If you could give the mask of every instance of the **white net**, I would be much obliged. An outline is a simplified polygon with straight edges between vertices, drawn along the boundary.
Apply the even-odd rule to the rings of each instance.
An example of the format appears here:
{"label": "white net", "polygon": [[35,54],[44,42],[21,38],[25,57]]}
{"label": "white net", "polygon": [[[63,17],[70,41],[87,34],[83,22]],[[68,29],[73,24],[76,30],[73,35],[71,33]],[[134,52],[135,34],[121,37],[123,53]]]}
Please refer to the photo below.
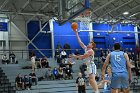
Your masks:
{"label": "white net", "polygon": [[90,30],[90,25],[91,19],[87,17],[83,17],[79,20],[81,21],[80,24],[80,31],[89,30]]}
{"label": "white net", "polygon": [[90,10],[88,10],[86,11],[79,16],[78,17],[77,19],[80,21],[80,31],[86,31],[90,30],[90,28],[91,18],[92,14]]}

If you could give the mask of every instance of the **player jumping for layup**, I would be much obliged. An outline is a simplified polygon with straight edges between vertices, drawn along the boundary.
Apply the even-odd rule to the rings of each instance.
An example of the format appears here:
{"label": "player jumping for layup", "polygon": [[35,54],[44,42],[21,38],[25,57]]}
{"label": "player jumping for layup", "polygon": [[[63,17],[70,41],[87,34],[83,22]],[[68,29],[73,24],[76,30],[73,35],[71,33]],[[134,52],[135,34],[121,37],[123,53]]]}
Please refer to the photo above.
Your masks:
{"label": "player jumping for layup", "polygon": [[97,83],[95,79],[96,73],[96,66],[94,62],[94,51],[93,50],[96,46],[96,45],[93,41],[91,42],[86,46],[84,45],[79,36],[77,31],[74,31],[78,40],[79,43],[81,47],[85,50],[85,54],[76,56],[77,55],[73,55],[74,58],[82,59],[86,59],[87,67],[88,67],[87,70],[88,68],[89,82],[90,84],[95,91],[95,93],[99,93]]}

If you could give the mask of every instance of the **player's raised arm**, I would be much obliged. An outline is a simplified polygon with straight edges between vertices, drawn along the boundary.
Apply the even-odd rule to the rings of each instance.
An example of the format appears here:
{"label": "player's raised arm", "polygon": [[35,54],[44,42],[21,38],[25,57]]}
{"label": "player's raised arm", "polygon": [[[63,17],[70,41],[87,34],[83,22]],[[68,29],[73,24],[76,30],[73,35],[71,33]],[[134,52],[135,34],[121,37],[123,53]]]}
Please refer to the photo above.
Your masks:
{"label": "player's raised arm", "polygon": [[78,24],[75,22],[74,21],[71,25],[71,27],[75,33],[76,35],[77,40],[78,38],[78,42],[83,49],[87,48],[86,47],[81,40],[78,34],[77,28],[78,30]]}
{"label": "player's raised arm", "polygon": [[82,41],[81,40],[79,36],[77,31],[75,31],[76,36],[78,40],[78,42],[83,49],[87,48],[86,47]]}

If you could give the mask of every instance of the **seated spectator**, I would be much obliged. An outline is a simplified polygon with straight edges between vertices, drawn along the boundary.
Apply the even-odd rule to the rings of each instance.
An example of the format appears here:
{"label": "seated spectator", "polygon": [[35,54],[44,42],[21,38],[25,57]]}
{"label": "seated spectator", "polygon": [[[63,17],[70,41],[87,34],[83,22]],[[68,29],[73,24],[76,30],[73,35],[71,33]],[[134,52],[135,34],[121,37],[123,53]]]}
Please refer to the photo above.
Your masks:
{"label": "seated spectator", "polygon": [[86,73],[85,73],[87,70],[87,66],[85,61],[80,67],[80,72],[82,73],[82,77],[86,77]]}
{"label": "seated spectator", "polygon": [[22,74],[18,74],[16,78],[15,77],[16,89],[20,90],[18,89],[24,89],[24,84],[23,79],[21,75]]}
{"label": "seated spectator", "polygon": [[111,51],[110,49],[109,49],[108,48],[105,54],[106,57]]}
{"label": "seated spectator", "polygon": [[60,43],[59,41],[56,46],[56,49],[61,50],[62,48],[61,44]]}
{"label": "seated spectator", "polygon": [[70,45],[66,42],[63,47],[65,50],[67,55],[68,53],[68,55],[71,54],[71,49]]}
{"label": "seated spectator", "polygon": [[66,59],[68,60],[65,61],[67,61],[65,65],[69,65],[69,67],[72,71],[73,73],[72,67],[75,63],[73,59],[69,56],[70,57]]}
{"label": "seated spectator", "polygon": [[43,68],[48,68],[49,67],[49,63],[47,59],[48,58],[44,56],[41,60],[40,63],[40,67]]}
{"label": "seated spectator", "polygon": [[55,79],[58,79],[58,71],[56,67],[53,69],[53,75]]}
{"label": "seated spectator", "polygon": [[11,51],[9,55],[10,59],[11,64],[12,63],[16,63],[16,57],[14,53],[12,52]]}
{"label": "seated spectator", "polygon": [[56,49],[55,54],[55,60],[57,60],[60,55],[60,53],[59,49]]}
{"label": "seated spectator", "polygon": [[23,79],[24,84],[24,88],[27,89],[27,86],[29,91],[31,89],[32,81],[31,77],[30,77],[26,75],[25,75]]}
{"label": "seated spectator", "polygon": [[59,79],[63,79],[64,73],[63,72],[63,68],[59,67],[58,73],[59,77]]}
{"label": "seated spectator", "polygon": [[71,79],[72,78],[73,80],[72,71],[72,70],[69,66],[68,64],[65,69],[65,79]]}
{"label": "seated spectator", "polygon": [[5,53],[2,57],[2,64],[8,64],[9,62],[8,58],[7,57]]}
{"label": "seated spectator", "polygon": [[57,62],[58,64],[62,63],[62,59],[63,60],[60,55],[57,57]]}
{"label": "seated spectator", "polygon": [[63,68],[64,70],[66,67],[66,66],[64,62],[64,58],[61,63],[60,62],[59,67]]}
{"label": "seated spectator", "polygon": [[37,85],[37,78],[35,73],[33,69],[32,71],[33,72],[29,74],[29,78],[30,76],[32,80],[32,83],[36,83],[34,84]]}
{"label": "seated spectator", "polygon": [[101,58],[102,62],[104,63],[106,59],[106,56],[104,52]]}
{"label": "seated spectator", "polygon": [[80,55],[80,53],[78,49],[76,49],[74,53],[76,55]]}
{"label": "seated spectator", "polygon": [[53,80],[54,79],[52,69],[53,68],[49,67],[46,72],[45,74],[45,78],[49,80]]}
{"label": "seated spectator", "polygon": [[67,54],[64,49],[63,49],[60,54],[62,59],[63,59],[67,58]]}

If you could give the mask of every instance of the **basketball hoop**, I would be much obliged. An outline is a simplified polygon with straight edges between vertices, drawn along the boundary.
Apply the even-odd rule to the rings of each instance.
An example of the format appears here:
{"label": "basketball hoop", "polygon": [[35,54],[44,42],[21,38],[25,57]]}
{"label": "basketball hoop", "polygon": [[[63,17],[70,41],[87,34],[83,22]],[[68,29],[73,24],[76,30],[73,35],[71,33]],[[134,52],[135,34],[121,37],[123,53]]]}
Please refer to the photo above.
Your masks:
{"label": "basketball hoop", "polygon": [[86,31],[84,30],[90,30],[90,25],[92,13],[93,12],[89,9],[87,9],[87,10],[80,14],[76,19],[78,19],[80,22],[80,31],[84,31],[82,30]]}

